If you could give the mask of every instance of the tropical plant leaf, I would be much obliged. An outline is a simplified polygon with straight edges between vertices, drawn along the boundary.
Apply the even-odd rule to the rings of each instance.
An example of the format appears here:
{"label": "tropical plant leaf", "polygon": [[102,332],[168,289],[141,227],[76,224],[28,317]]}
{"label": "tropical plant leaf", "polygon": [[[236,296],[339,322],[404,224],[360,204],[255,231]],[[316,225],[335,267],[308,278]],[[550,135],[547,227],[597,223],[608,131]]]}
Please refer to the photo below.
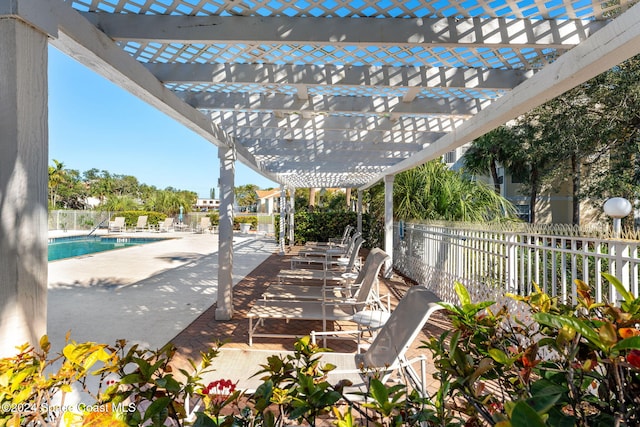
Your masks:
{"label": "tropical plant leaf", "polygon": [[517,402],[514,407],[511,416],[511,423],[512,427],[546,427],[546,424],[542,417],[530,406],[524,402]]}
{"label": "tropical plant leaf", "polygon": [[630,303],[635,299],[631,293],[626,289],[620,280],[616,277],[608,273],[602,273],[602,276],[612,284],[616,289],[619,294],[624,298],[625,302]]}
{"label": "tropical plant leaf", "polygon": [[606,352],[609,348],[601,341],[597,332],[589,325],[580,319],[540,312],[533,315],[535,320],[542,324],[560,329],[564,326],[567,326],[575,330],[595,346]]}
{"label": "tropical plant leaf", "polygon": [[628,338],[627,338],[620,341],[614,346],[613,345],[612,350],[616,351],[623,350],[640,349],[640,336],[636,336]]}
{"label": "tropical plant leaf", "polygon": [[456,294],[457,294],[460,301],[460,305],[464,306],[472,303],[471,300],[470,296],[465,286],[459,282],[455,282],[454,287]]}
{"label": "tropical plant leaf", "polygon": [[151,403],[145,412],[143,420],[147,420],[158,414],[166,408],[171,403],[171,399],[168,397],[160,397]]}

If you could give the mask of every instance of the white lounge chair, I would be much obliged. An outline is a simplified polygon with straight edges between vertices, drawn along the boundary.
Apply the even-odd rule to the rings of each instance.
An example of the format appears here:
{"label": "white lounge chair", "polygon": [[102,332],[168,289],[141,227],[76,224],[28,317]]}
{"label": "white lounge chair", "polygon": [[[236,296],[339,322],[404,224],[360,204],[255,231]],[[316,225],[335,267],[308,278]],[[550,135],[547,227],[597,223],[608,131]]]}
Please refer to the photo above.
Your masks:
{"label": "white lounge chair", "polygon": [[174,219],[171,217],[167,217],[163,222],[159,223],[159,226],[158,231],[161,232],[166,232],[173,231],[174,229]]}
{"label": "white lounge chair", "polygon": [[[364,352],[360,354],[334,352],[318,353],[321,365],[332,363],[337,368],[329,372],[328,381],[333,385],[344,379],[349,379],[354,384],[348,389],[350,399],[359,400],[362,397],[353,393],[366,390],[369,379],[366,370],[374,370],[381,373],[381,380],[388,381],[394,374],[400,372],[407,377],[413,387],[421,391],[425,392],[425,357],[419,357],[409,360],[405,355],[433,313],[443,308],[439,303],[439,297],[420,285],[411,287],[399,303],[387,322],[378,332],[376,337]],[[257,366],[267,363],[267,357],[274,355],[284,358],[293,353],[291,351],[253,350],[222,348],[220,357],[214,359],[212,366],[216,372],[223,372],[227,369],[234,369],[239,358],[250,360]],[[235,378],[239,381],[238,388],[251,393],[262,384],[261,375],[255,375],[252,370],[244,377]],[[422,369],[414,369],[419,363]]]}
{"label": "white lounge chair", "polygon": [[296,335],[284,334],[277,334],[266,332],[258,332],[259,327],[263,327],[266,319],[306,320],[322,321],[322,330],[326,331],[327,322],[352,320],[354,315],[358,312],[364,310],[371,304],[381,305],[377,291],[378,274],[384,263],[389,257],[384,251],[378,248],[373,248],[369,254],[363,268],[365,272],[365,277],[354,298],[349,298],[338,300],[334,298],[319,301],[285,300],[262,299],[256,302],[247,315],[249,322],[249,346],[253,344],[253,337],[291,337]]}
{"label": "white lounge chair", "polygon": [[[301,269],[295,270],[281,270],[278,274],[279,283],[268,286],[263,295],[264,298],[271,299],[295,299],[296,295],[301,299],[319,299],[337,292],[338,296],[346,293],[352,295],[360,286],[365,277],[368,268],[374,268],[372,263],[362,265],[357,273],[353,268],[355,261],[348,266],[346,271]],[[356,245],[358,250],[362,242]],[[357,258],[354,251],[352,258]],[[290,281],[294,281],[298,284],[291,284]]]}
{"label": "white lounge chair", "polygon": [[125,231],[125,217],[115,217],[114,221],[109,221],[108,232],[121,232]]}
{"label": "white lounge chair", "polygon": [[[353,384],[348,389],[353,392],[365,389],[371,376],[368,372],[374,373],[384,383],[388,381],[394,373],[401,373],[403,379],[411,386],[424,395],[426,394],[426,361],[423,356],[409,361],[406,357],[406,353],[433,313],[444,308],[440,303],[440,299],[434,294],[423,286],[418,285],[410,288],[398,304],[385,324],[377,332],[375,337],[364,353],[359,354],[339,353],[321,353],[323,362],[334,364],[338,368],[329,374],[329,382],[349,378]],[[421,366],[419,373],[412,366],[419,362]],[[357,395],[350,396],[357,399]]]}
{"label": "white lounge chair", "polygon": [[138,216],[137,225],[133,228],[135,232],[148,230],[147,229],[147,223],[148,217],[147,215]]}
{"label": "white lounge chair", "polygon": [[205,216],[201,218],[200,222],[197,226],[196,231],[196,233],[206,233],[210,231],[211,229],[211,221],[209,217]]}
{"label": "white lounge chair", "polygon": [[349,224],[345,228],[341,237],[337,238],[331,238],[326,242],[306,242],[305,245],[306,247],[325,246],[342,246],[346,245],[348,241],[353,230],[356,228]]}
{"label": "white lounge chair", "polygon": [[354,242],[354,246],[349,257],[344,264],[339,258],[336,264],[329,264],[329,266],[335,266],[339,268],[333,270],[325,269],[321,270],[317,269],[289,269],[281,270],[277,276],[279,284],[283,284],[284,282],[293,280],[306,282],[311,281],[319,282],[325,285],[330,284],[343,283],[356,278],[348,275],[354,275],[355,267],[362,267],[359,264],[359,251],[365,240],[359,235]]}
{"label": "white lounge chair", "polygon": [[349,240],[348,246],[344,248],[335,248],[329,247],[323,250],[316,250],[300,251],[299,256],[291,257],[291,269],[295,269],[303,265],[310,267],[314,265],[326,269],[336,265],[340,262],[338,258],[349,258],[353,252],[356,240],[362,235],[357,231]]}

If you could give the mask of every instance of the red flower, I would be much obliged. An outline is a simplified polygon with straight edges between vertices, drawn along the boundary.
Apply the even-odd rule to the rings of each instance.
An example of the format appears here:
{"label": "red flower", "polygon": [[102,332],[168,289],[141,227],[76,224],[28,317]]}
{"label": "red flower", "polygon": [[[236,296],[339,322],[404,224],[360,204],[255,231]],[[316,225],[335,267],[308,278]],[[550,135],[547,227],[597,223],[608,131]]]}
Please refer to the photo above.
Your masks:
{"label": "red flower", "polygon": [[639,369],[640,369],[640,350],[635,350],[635,349],[630,351],[626,358],[627,362]]}
{"label": "red flower", "polygon": [[230,395],[234,392],[236,388],[236,384],[230,380],[226,380],[218,380],[211,382],[208,386],[204,388],[202,393],[209,396],[213,404],[218,406],[223,404]]}

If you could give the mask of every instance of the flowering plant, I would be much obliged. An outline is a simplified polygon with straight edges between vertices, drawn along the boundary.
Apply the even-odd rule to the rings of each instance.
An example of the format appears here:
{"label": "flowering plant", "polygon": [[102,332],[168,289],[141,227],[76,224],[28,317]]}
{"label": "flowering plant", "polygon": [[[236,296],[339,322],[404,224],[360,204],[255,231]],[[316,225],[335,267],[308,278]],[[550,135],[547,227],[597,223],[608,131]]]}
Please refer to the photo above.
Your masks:
{"label": "flowering plant", "polygon": [[[458,418],[459,425],[488,424],[503,427],[538,426],[589,426],[640,425],[640,298],[635,298],[614,276],[602,274],[623,299],[617,304],[596,302],[592,296],[590,286],[576,279],[576,299],[570,304],[561,304],[556,297],[549,296],[535,284],[535,291],[526,297],[512,296],[522,302],[533,314],[528,322],[509,315],[505,307],[493,314],[489,309],[493,302],[472,303],[466,290],[460,283],[456,287],[461,305],[447,305],[454,330],[426,343],[426,347],[432,350],[441,386],[442,402],[450,401],[456,412],[465,414],[464,420]],[[444,409],[438,414],[442,418],[450,415]]]}
{"label": "flowering plant", "polygon": [[217,424],[219,424],[221,412],[224,407],[232,403],[237,401],[240,396],[240,391],[236,391],[236,383],[234,383],[228,379],[221,379],[209,383],[201,392],[207,413],[213,418],[215,418]]}

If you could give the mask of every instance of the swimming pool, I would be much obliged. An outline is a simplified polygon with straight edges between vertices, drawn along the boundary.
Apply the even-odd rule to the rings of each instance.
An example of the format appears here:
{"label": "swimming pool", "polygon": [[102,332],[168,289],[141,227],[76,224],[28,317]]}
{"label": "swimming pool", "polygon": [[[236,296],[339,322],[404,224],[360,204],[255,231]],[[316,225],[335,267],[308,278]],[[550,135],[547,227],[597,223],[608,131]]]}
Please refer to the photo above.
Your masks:
{"label": "swimming pool", "polygon": [[52,261],[94,253],[106,251],[164,240],[164,238],[145,238],[123,237],[98,237],[77,236],[75,237],[50,238],[48,245],[48,260]]}

